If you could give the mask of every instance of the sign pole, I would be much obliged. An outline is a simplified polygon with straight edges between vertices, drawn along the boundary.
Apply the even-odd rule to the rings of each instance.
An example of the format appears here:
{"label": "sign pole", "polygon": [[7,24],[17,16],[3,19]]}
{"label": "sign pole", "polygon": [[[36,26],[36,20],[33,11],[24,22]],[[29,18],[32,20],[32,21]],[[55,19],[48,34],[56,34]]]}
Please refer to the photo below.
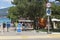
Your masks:
{"label": "sign pole", "polygon": [[47,9],[46,7],[46,15],[48,16],[47,21],[48,29],[47,33],[50,34],[51,34],[50,29],[50,21],[51,9],[50,10],[51,5],[52,4],[48,3],[46,5]]}
{"label": "sign pole", "polygon": [[50,16],[48,16],[48,32],[46,33],[51,34],[50,29],[50,18],[49,20]]}

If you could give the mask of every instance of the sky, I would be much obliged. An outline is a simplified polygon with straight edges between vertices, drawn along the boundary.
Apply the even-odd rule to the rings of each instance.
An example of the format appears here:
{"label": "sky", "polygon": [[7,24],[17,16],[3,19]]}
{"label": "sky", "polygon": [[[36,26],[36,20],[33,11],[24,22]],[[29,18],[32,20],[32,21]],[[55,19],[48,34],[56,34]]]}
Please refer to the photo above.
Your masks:
{"label": "sky", "polygon": [[[12,0],[0,0],[0,9],[1,9],[13,6],[11,3],[11,1],[14,1]],[[56,1],[54,0],[48,0],[51,2]]]}
{"label": "sky", "polygon": [[49,2],[54,2],[56,0],[49,0]]}
{"label": "sky", "polygon": [[0,9],[6,8],[14,5],[11,4],[11,2],[12,0],[0,0]]}

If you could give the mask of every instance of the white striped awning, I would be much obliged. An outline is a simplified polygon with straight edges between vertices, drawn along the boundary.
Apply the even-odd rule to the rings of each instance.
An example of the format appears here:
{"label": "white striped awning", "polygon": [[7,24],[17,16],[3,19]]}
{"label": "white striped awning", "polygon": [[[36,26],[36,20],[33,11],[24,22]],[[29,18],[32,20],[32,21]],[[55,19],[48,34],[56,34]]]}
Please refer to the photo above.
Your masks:
{"label": "white striped awning", "polygon": [[32,20],[19,20],[19,22],[35,22]]}
{"label": "white striped awning", "polygon": [[60,19],[52,18],[54,19],[50,19],[53,21],[60,21]]}

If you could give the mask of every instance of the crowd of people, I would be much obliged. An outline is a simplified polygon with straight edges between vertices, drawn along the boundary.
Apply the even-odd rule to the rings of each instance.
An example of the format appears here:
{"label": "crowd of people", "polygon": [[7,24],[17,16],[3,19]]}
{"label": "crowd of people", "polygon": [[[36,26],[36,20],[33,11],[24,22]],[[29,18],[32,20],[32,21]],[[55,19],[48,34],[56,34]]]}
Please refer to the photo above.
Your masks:
{"label": "crowd of people", "polygon": [[5,28],[7,28],[7,32],[8,32],[10,25],[10,23],[6,22],[8,23],[2,23],[3,28],[3,32]]}
{"label": "crowd of people", "polygon": [[7,28],[7,32],[8,32],[10,27],[15,28],[14,30],[17,31],[17,29],[21,30],[20,29],[22,30],[28,27],[30,27],[31,29],[32,25],[31,23],[19,22],[14,22],[10,23],[8,22],[6,23],[2,23],[3,29],[4,31],[6,27]]}

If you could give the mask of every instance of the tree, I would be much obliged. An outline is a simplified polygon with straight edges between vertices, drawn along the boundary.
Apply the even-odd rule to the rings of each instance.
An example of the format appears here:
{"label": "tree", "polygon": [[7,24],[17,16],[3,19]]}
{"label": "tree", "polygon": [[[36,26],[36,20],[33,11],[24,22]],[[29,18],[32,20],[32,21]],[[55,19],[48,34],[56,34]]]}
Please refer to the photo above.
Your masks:
{"label": "tree", "polygon": [[[36,17],[45,17],[46,14],[46,2],[47,2],[47,0],[13,0],[12,4],[16,6],[10,7],[8,17],[11,18],[13,21],[16,21],[19,20],[20,17],[21,15],[22,17],[29,17],[31,20],[35,20],[35,19],[38,20],[38,19],[36,19]],[[36,28],[36,26],[33,27]],[[34,22],[35,23],[35,22]],[[35,25],[36,25],[36,24]]]}
{"label": "tree", "polygon": [[60,6],[58,6],[54,3],[52,3],[52,8],[51,6],[52,12],[52,16],[56,18],[60,19]]}
{"label": "tree", "polygon": [[[38,16],[39,17],[43,17],[45,14],[45,6],[46,0],[45,1],[43,0],[13,0],[12,4],[16,5],[14,6],[9,9],[9,13],[8,17],[12,18],[13,19],[17,19],[21,16],[24,17],[29,17],[31,20],[31,18],[34,19],[36,19],[34,18]],[[12,16],[9,16],[10,15]],[[13,16],[14,16],[14,17],[13,18]]]}
{"label": "tree", "polygon": [[14,19],[14,21],[18,19],[17,15],[16,17],[17,13],[16,15],[17,11],[16,7],[12,6],[14,7],[9,7],[11,8],[7,11],[9,11],[8,18],[12,19],[12,22]]}
{"label": "tree", "polygon": [[56,0],[56,1],[60,1],[60,0]]}

